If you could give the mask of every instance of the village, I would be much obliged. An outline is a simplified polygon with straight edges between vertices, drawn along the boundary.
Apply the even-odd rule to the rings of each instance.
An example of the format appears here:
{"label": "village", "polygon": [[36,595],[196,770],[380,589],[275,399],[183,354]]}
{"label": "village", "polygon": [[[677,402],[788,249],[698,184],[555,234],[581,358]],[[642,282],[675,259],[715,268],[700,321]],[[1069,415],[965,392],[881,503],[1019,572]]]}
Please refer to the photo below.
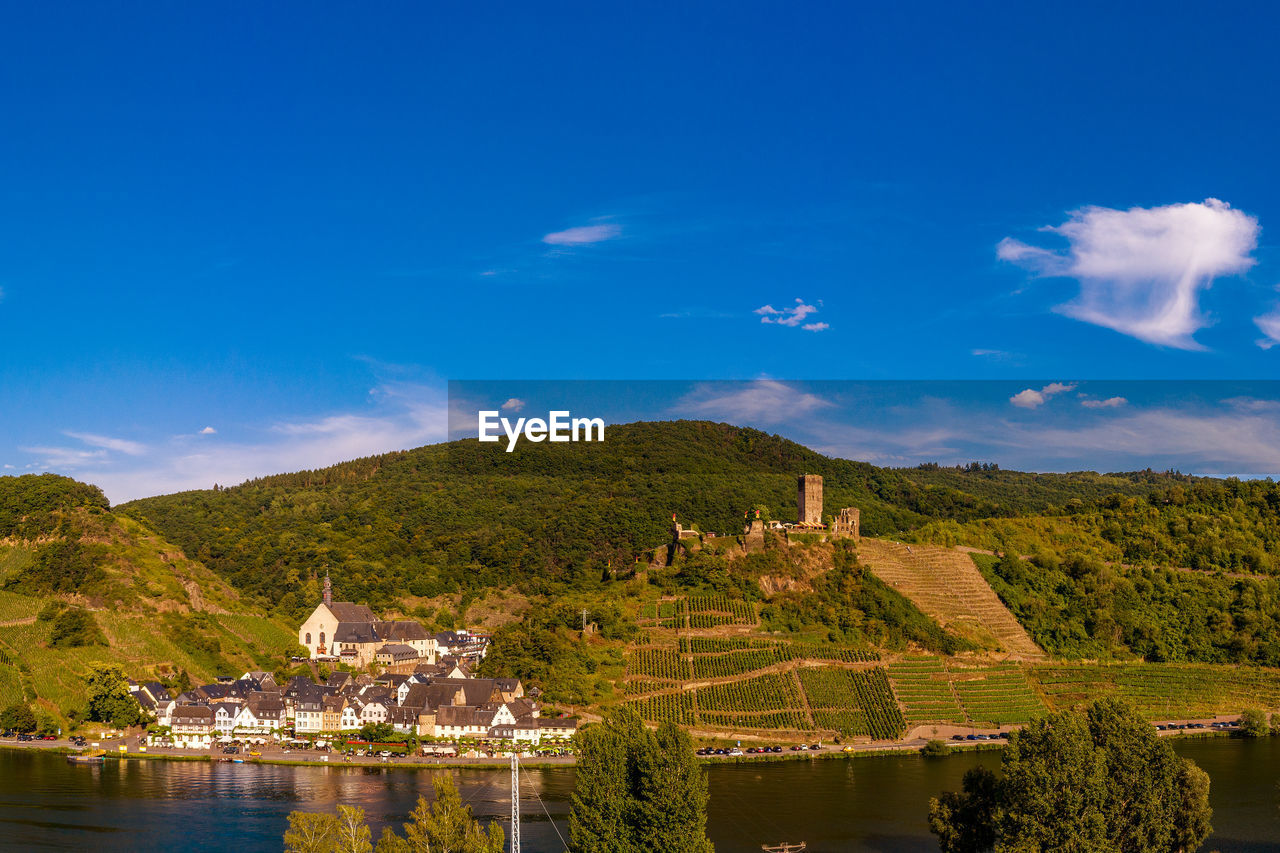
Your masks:
{"label": "village", "polygon": [[489,636],[462,630],[430,634],[417,621],[380,621],[367,605],[333,601],[331,581],[325,577],[323,600],[299,628],[298,640],[310,657],[299,659],[310,667],[312,675],[294,675],[281,684],[269,671],[249,671],[174,694],[160,682],[130,683],[130,693],[155,721],[141,746],[205,751],[221,746],[228,755],[239,754],[239,745],[274,746],[288,751],[314,749],[389,755],[393,750],[380,745],[394,743],[396,753],[404,753],[410,743],[420,743],[423,756],[478,756],[493,748],[562,751],[578,729],[576,717],[542,716],[536,688],[528,695],[519,679],[474,677],[474,672],[487,651]]}

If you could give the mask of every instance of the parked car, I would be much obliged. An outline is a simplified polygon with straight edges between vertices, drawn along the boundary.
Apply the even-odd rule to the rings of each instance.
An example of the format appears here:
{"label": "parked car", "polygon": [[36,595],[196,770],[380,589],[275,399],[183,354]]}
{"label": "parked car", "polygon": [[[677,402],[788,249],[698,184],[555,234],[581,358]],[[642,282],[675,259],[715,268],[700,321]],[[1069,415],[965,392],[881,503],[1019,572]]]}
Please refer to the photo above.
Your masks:
{"label": "parked car", "polygon": [[805,749],[805,747],[801,745],[792,745],[789,750],[796,751],[800,751]]}
{"label": "parked car", "polygon": [[223,754],[238,754],[240,749],[236,746],[227,746],[222,749]]}
{"label": "parked car", "polygon": [[782,746],[773,746],[770,751],[774,753],[779,753],[783,752]]}
{"label": "parked car", "polygon": [[29,734],[17,734],[17,741],[33,741],[34,737]]}
{"label": "parked car", "polygon": [[823,748],[820,745],[815,743],[809,746],[808,749],[812,751],[819,751]]}

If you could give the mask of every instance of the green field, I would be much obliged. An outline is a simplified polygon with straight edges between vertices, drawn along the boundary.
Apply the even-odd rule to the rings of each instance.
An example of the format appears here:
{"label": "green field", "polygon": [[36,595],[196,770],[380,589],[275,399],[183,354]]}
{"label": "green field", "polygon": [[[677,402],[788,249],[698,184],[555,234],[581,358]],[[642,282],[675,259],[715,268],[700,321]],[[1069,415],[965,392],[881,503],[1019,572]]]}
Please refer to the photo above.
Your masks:
{"label": "green field", "polygon": [[1237,713],[1248,707],[1280,712],[1280,671],[1271,669],[1189,664],[1055,664],[1032,667],[1031,674],[1053,708],[1071,708],[1102,696],[1119,696],[1134,702],[1145,716],[1151,719],[1193,718]]}

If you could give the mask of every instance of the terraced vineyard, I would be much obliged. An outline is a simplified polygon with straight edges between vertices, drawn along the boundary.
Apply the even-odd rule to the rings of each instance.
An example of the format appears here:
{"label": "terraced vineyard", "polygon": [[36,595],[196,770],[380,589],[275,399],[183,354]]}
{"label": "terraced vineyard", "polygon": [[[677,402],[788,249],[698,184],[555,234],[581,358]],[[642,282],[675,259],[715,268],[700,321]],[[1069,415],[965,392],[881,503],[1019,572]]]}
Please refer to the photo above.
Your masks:
{"label": "terraced vineyard", "polygon": [[684,726],[692,726],[695,722],[692,694],[686,692],[659,694],[628,701],[627,705],[635,709],[643,719],[660,723],[669,721]]}
{"label": "terraced vineyard", "polygon": [[888,667],[888,674],[894,691],[903,707],[905,720],[909,726],[925,723],[942,723],[965,724],[966,717],[952,689],[942,658],[931,656],[907,658]]}
{"label": "terraced vineyard", "polygon": [[796,710],[758,713],[726,713],[702,711],[698,717],[700,724],[711,727],[731,729],[766,729],[804,731],[811,729],[804,711]]}
{"label": "terraced vineyard", "polygon": [[628,656],[626,672],[628,676],[641,676],[677,682],[689,681],[690,673],[688,662],[674,650],[666,649],[642,648],[633,650]]}
{"label": "terraced vineyard", "polygon": [[967,553],[956,550],[926,545],[910,545],[864,537],[858,544],[859,559],[876,575],[913,601],[920,609],[943,625],[983,645],[1002,648],[1023,660],[1043,660],[1045,656],[1014,616],[998,598]]}
{"label": "terraced vineyard", "polygon": [[798,673],[813,714],[815,725],[820,728],[836,730],[844,736],[869,736],[880,741],[899,738],[905,730],[905,723],[884,669],[878,667],[870,670],[851,670],[840,668],[824,668],[802,669]]}
{"label": "terraced vineyard", "polygon": [[643,627],[653,627],[671,630],[708,629],[730,625],[752,626],[758,623],[754,607],[751,603],[731,598],[725,595],[711,595],[665,600],[648,604],[640,609],[639,624]]}
{"label": "terraced vineyard", "polygon": [[785,644],[777,644],[771,647],[750,649],[711,655],[695,655],[692,659],[693,679],[698,680],[721,678],[744,674],[789,661],[791,657],[791,650]]}
{"label": "terraced vineyard", "polygon": [[699,688],[695,692],[698,709],[702,712],[755,712],[803,709],[803,700],[791,675],[771,673],[753,678]]}
{"label": "terraced vineyard", "polygon": [[1031,671],[1049,702],[1056,709],[1069,708],[1103,696],[1121,696],[1134,702],[1145,716],[1152,719],[1194,718],[1237,713],[1246,708],[1255,707],[1273,711],[1280,711],[1280,670],[1224,666],[1144,663],[1140,664],[1058,664],[1033,667]]}
{"label": "terraced vineyard", "polygon": [[952,669],[952,686],[966,715],[972,724],[1002,725],[1025,722],[1035,716],[1044,714],[1047,710],[1021,668],[1016,665],[1009,664],[969,669]]}

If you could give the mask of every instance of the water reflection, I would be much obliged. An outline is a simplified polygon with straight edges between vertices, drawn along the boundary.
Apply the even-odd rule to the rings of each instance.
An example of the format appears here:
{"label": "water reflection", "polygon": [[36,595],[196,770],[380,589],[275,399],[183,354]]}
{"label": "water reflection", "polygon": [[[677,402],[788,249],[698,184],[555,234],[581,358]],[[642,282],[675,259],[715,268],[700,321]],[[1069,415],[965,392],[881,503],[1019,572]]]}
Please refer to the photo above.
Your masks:
{"label": "water reflection", "polygon": [[[506,821],[509,814],[509,776],[504,770],[473,770],[271,766],[147,761],[73,767],[57,756],[3,750],[0,754],[0,841],[4,848],[114,851],[197,845],[214,849],[278,851],[287,813],[293,809],[331,809],[336,802],[364,807],[376,838],[385,824],[402,824],[422,793],[430,799],[434,774],[453,774],[464,799],[482,817]],[[964,771],[977,764],[998,765],[999,754],[985,753],[932,761],[905,757],[725,766],[712,768],[709,831],[719,853],[755,853],[765,841],[806,840],[812,853],[849,851],[936,851],[925,821],[928,797],[959,786]],[[1205,850],[1280,852],[1280,738],[1256,742],[1218,740],[1180,742],[1178,750],[1199,763],[1212,778],[1215,834]],[[527,853],[561,853],[557,832],[566,835],[573,771],[558,767],[524,772],[522,840]]]}

